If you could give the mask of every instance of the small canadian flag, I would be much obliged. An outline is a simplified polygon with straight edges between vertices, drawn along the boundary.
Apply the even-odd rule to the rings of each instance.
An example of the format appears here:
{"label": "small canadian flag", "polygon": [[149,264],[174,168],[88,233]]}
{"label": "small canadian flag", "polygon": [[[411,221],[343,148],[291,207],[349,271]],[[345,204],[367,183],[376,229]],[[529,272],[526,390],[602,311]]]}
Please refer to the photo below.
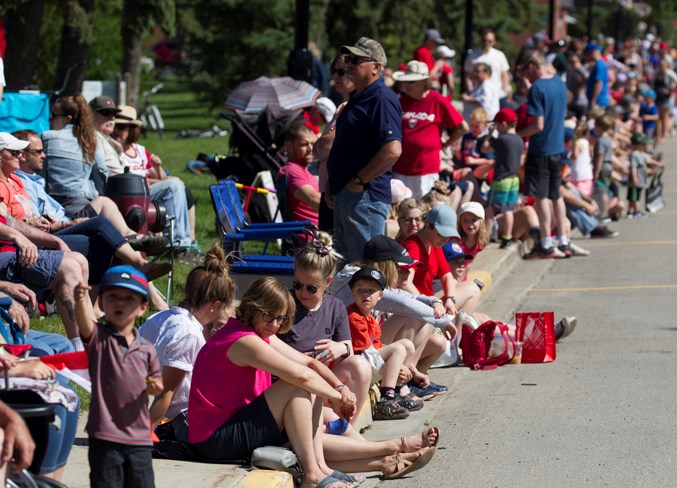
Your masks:
{"label": "small canadian flag", "polygon": [[91,380],[88,368],[88,359],[85,351],[73,352],[40,357],[40,360],[52,367],[65,377],[81,386],[86,390],[91,393]]}

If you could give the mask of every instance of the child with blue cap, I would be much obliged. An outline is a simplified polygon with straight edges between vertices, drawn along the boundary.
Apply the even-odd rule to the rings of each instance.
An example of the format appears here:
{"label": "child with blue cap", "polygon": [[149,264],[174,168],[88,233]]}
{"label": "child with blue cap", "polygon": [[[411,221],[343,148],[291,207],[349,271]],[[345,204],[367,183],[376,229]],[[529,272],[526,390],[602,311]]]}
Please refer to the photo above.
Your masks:
{"label": "child with blue cap", "polygon": [[148,395],[157,395],[163,391],[160,366],[155,350],[152,345],[138,334],[135,323],[146,311],[148,304],[148,281],[144,274],[130,265],[113,266],[106,271],[100,284],[99,298],[106,320],[97,323],[88,293],[91,288],[84,282],[75,287],[76,319],[89,361],[89,370],[92,383],[92,400],[86,429],[89,437],[90,486],[153,487],[152,448]]}

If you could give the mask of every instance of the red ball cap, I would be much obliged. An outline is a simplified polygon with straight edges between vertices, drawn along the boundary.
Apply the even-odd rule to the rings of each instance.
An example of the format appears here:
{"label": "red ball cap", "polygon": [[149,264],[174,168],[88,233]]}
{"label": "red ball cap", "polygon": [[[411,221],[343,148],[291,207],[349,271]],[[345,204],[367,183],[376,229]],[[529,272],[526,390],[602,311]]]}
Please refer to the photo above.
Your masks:
{"label": "red ball cap", "polygon": [[517,122],[517,115],[514,110],[506,107],[499,110],[494,119],[494,122],[498,123],[499,122],[504,122],[509,124]]}

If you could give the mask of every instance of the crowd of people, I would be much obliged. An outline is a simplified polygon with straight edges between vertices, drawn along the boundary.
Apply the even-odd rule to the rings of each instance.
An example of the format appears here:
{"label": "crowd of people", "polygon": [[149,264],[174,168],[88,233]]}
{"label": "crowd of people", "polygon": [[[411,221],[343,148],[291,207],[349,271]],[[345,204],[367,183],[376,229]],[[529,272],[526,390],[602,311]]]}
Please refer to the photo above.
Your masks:
{"label": "crowd of people", "polygon": [[[409,60],[393,71],[379,42],[366,37],[340,49],[330,65],[334,87],[344,100],[337,106],[324,96],[286,135],[285,150],[289,161],[277,177],[286,179],[292,219],[313,221],[321,229],[310,239],[299,240],[290,289],[273,277],[260,278],[239,296],[223,250],[215,245],[187,276],[183,302],[170,308],[150,282],[169,269],[148,262],[140,251],[165,243],[162,237],[138,235],[127,226],[116,205],[101,193],[106,177],[128,171],[146,178],[152,194],[175,215],[175,234],[182,247],[196,246],[193,195],[178,178],[168,177],[160,159],[138,143],[140,123],[135,110],[101,95],[88,102],[80,95],[59,98],[51,109],[51,130],[41,135],[29,130],[0,134],[0,305],[21,329],[37,356],[85,349],[92,380],[92,401],[88,415],[90,478],[92,486],[153,486],[151,431],[183,446],[193,459],[221,462],[247,460],[258,446],[291,446],[305,471],[301,487],[350,488],[364,480],[359,473],[380,471],[385,479],[397,478],[423,467],[433,458],[442,433],[432,426],[418,434],[374,442],[364,439],[355,427],[357,415],[376,393],[372,408],[374,421],[402,420],[448,390],[428,377],[429,368],[460,364],[461,310],[481,323],[491,318],[481,312],[481,282],[467,278],[474,258],[494,241],[501,250],[518,244],[525,259],[582,257],[591,253],[573,241],[571,232],[602,239],[619,235],[607,225],[614,220],[643,218],[642,194],[652,174],[663,171],[659,145],[674,134],[675,50],[654,38],[625,43],[619,51],[603,39],[548,41],[537,35],[512,65],[495,46],[497,39],[491,30],[482,31],[482,48],[473,52],[462,67],[461,94],[456,96],[451,61],[456,54],[432,28]],[[73,443],[79,407],[77,394],[45,364],[1,357],[0,365],[56,406],[63,428],[52,435],[40,472],[59,480]],[[67,337],[28,330],[28,311],[52,294]],[[19,421],[0,405],[0,425],[16,439]],[[558,340],[570,334],[577,323],[568,317],[555,325]],[[16,464],[25,466],[34,446],[17,442]],[[157,312],[136,328],[151,305]]]}

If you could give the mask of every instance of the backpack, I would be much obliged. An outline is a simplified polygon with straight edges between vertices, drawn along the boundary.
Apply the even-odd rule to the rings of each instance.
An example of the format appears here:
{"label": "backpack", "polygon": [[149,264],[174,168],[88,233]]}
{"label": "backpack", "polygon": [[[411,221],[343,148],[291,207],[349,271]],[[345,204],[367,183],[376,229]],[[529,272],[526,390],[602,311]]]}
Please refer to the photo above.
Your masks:
{"label": "backpack", "polygon": [[[514,354],[515,348],[514,340],[508,333],[508,326],[499,322],[487,321],[474,330],[469,324],[463,324],[461,343],[464,364],[474,370],[492,370],[509,362]],[[492,347],[492,341],[499,344],[503,341],[501,352],[496,356],[490,358],[490,351]],[[500,338],[496,335],[500,333]]]}

